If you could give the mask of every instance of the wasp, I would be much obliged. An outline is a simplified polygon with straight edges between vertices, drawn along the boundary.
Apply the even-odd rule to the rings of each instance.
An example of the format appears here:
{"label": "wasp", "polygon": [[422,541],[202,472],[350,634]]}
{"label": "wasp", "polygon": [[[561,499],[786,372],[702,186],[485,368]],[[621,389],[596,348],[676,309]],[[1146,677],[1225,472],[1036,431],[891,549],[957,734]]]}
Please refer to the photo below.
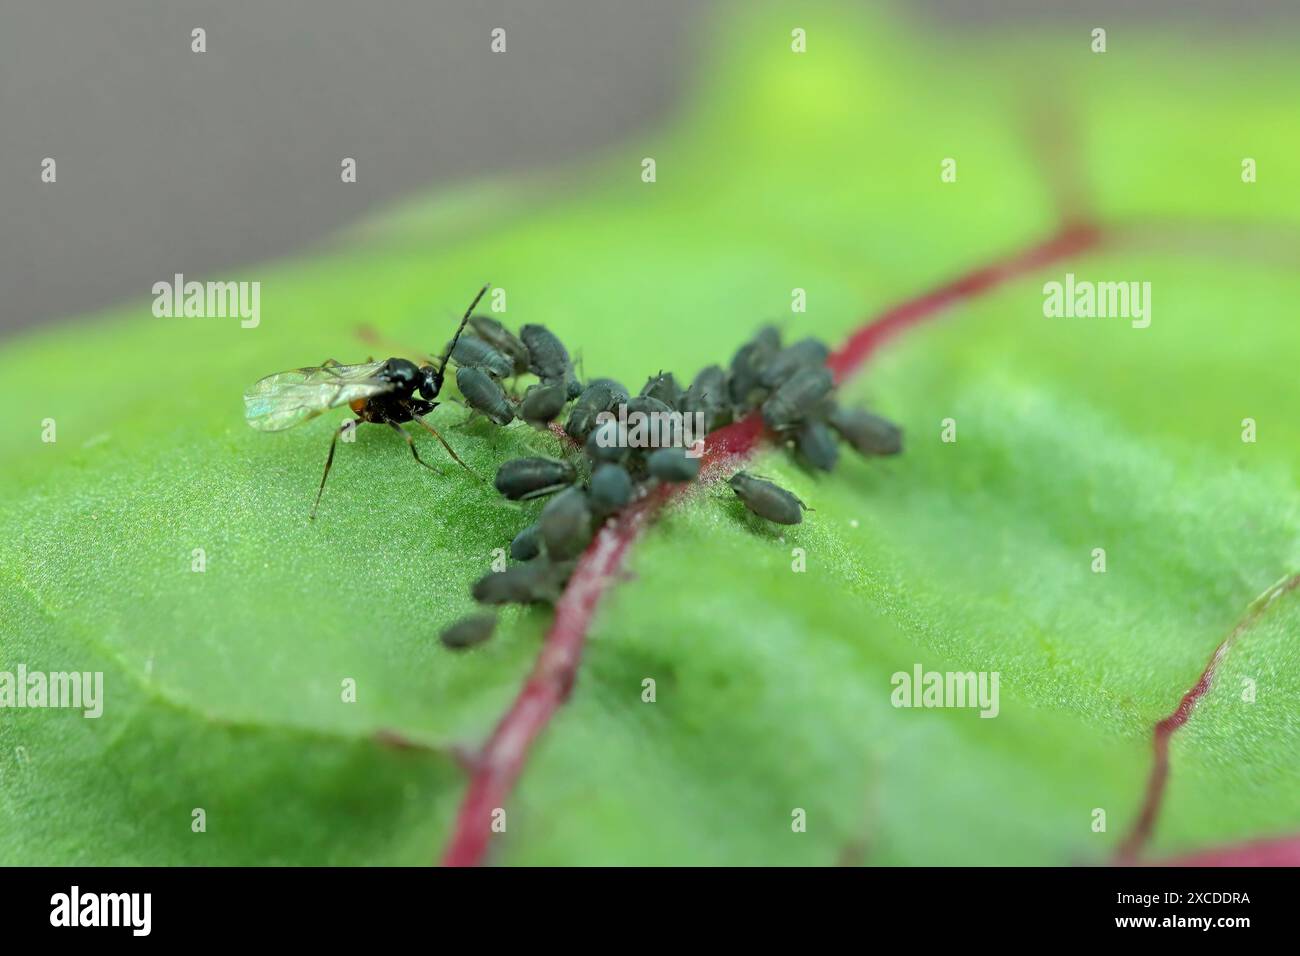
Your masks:
{"label": "wasp", "polygon": [[421,364],[397,357],[347,366],[329,358],[320,366],[295,369],[266,376],[250,387],[244,394],[246,420],[256,431],[279,432],[310,420],[331,409],[347,405],[357,418],[343,422],[332,437],[323,473],[310,517],[314,520],[332,464],[340,434],[361,423],[386,424],[406,442],[417,463],[431,470],[437,470],[421,458],[412,436],[400,426],[413,420],[434,435],[456,462],[474,474],[442,436],[424,417],[436,407],[448,362],[473,311],[490,286],[486,283],[478,292],[437,365]]}

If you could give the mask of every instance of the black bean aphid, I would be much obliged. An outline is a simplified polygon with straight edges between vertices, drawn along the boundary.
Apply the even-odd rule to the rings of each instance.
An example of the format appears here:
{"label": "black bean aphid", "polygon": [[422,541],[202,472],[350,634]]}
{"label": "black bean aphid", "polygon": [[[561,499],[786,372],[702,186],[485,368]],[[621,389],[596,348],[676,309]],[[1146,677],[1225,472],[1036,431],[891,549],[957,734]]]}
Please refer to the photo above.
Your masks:
{"label": "black bean aphid", "polygon": [[571,487],[552,498],[542,510],[538,524],[547,556],[553,560],[562,561],[574,558],[581,554],[591,540],[593,531],[591,509],[585,493],[579,488]]}
{"label": "black bean aphid", "polygon": [[529,353],[523,342],[496,319],[481,314],[471,316],[468,324],[474,335],[486,342],[500,353],[510,358],[514,375],[522,375],[529,370]]}
{"label": "black bean aphid", "polygon": [[836,407],[828,417],[829,424],[860,454],[868,456],[881,456],[897,454],[902,451],[902,432],[898,426],[881,417],[861,409]]}
{"label": "black bean aphid", "polygon": [[520,331],[520,336],[529,353],[529,368],[537,377],[545,382],[565,382],[571,375],[572,368],[567,350],[558,338],[543,326],[535,324],[523,325]]}
{"label": "black bean aphid", "polygon": [[700,413],[704,415],[706,433],[728,423],[733,419],[728,393],[726,372],[717,364],[706,367],[700,372],[690,386],[682,395],[678,403],[678,408],[682,413],[691,414]]}
{"label": "black bean aphid", "polygon": [[319,367],[306,367],[270,375],[258,381],[244,393],[246,420],[251,427],[261,431],[283,431],[331,409],[347,405],[357,417],[344,422],[333,434],[318,492],[309,517],[314,518],[330,471],[339,436],[345,429],[363,423],[386,424],[405,440],[415,460],[427,469],[438,470],[421,459],[410,434],[400,426],[413,420],[434,435],[457,463],[474,474],[424,416],[436,408],[448,360],[473,311],[491,284],[483,285],[468,308],[450,344],[437,365],[419,365],[398,357],[347,366],[330,359]]}
{"label": "black bean aphid", "polygon": [[530,424],[543,428],[559,415],[567,401],[567,392],[564,383],[539,383],[528,386],[519,407],[519,417]]}
{"label": "black bean aphid", "polygon": [[651,396],[642,395],[629,399],[626,404],[629,417],[635,414],[649,415],[656,414],[664,415],[671,414],[673,409],[665,403]]}
{"label": "black bean aphid", "polygon": [[825,364],[829,355],[829,349],[825,344],[814,338],[805,338],[782,349],[763,367],[759,371],[758,378],[761,385],[768,387],[777,387],[800,370],[806,368],[819,368]]}
{"label": "black bean aphid", "polygon": [[540,530],[537,524],[533,524],[520,531],[511,542],[509,551],[512,558],[518,561],[530,561],[538,556],[541,551],[541,543]]}
{"label": "black bean aphid", "polygon": [[513,362],[487,342],[475,336],[466,335],[460,337],[453,348],[449,344],[451,359],[460,366],[480,368],[496,379],[508,377],[513,372]]}
{"label": "black bean aphid", "polygon": [[441,643],[449,649],[461,650],[481,644],[490,638],[495,628],[497,619],[495,614],[488,613],[468,616],[454,623],[442,631],[440,637]]}
{"label": "black bean aphid", "polygon": [[795,432],[795,440],[797,449],[801,458],[812,467],[824,471],[832,471],[838,461],[839,449],[835,438],[827,424],[817,419],[810,419],[803,422]]}
{"label": "black bean aphid", "polygon": [[514,410],[500,383],[480,368],[469,366],[463,366],[457,369],[456,378],[457,385],[463,396],[467,405],[488,417],[491,421],[500,426],[508,425],[515,417]]}
{"label": "black bean aphid", "polygon": [[528,563],[510,566],[503,572],[490,572],[475,582],[471,590],[473,598],[480,603],[489,605],[512,604],[551,603],[558,597],[566,576],[560,569],[543,559],[537,559]]}
{"label": "black bean aphid", "polygon": [[803,502],[790,492],[770,481],[756,477],[744,471],[735,473],[727,483],[750,511],[772,522],[787,525],[799,524],[802,520],[802,513],[806,508]]}
{"label": "black bean aphid", "polygon": [[740,348],[732,358],[729,382],[731,403],[739,409],[746,410],[761,402],[767,391],[762,385],[759,378],[762,370],[775,355],[780,347],[780,333],[775,327],[769,325],[761,329],[752,340]]}
{"label": "black bean aphid", "polygon": [[560,490],[577,480],[576,468],[567,461],[543,457],[527,457],[507,461],[500,466],[494,482],[495,486],[506,498],[514,500],[528,500],[544,496]]}
{"label": "black bean aphid", "polygon": [[578,441],[585,441],[596,424],[597,416],[602,412],[609,411],[616,398],[615,393],[608,385],[597,383],[588,386],[576,400],[570,410],[569,417],[564,427],[567,434]]}
{"label": "black bean aphid", "polygon": [[829,395],[834,385],[833,376],[830,370],[824,366],[801,368],[784,382],[762,403],[762,417],[770,429],[779,430],[791,428],[800,422]]}
{"label": "black bean aphid", "polygon": [[698,475],[700,468],[700,458],[687,456],[684,449],[668,447],[655,450],[647,458],[647,469],[651,476],[667,482],[688,482],[694,480]]}
{"label": "black bean aphid", "polygon": [[626,387],[616,380],[608,377],[602,377],[589,380],[586,384],[587,388],[598,385],[602,385],[608,387],[612,392],[614,397],[611,404],[611,408],[628,401],[630,397],[630,393]]}
{"label": "black bean aphid", "polygon": [[587,456],[595,462],[621,463],[627,459],[630,450],[627,446],[626,433],[616,418],[609,418],[594,428],[588,436],[584,447]]}
{"label": "black bean aphid", "polygon": [[602,519],[625,507],[631,502],[634,491],[632,481],[626,469],[616,463],[599,464],[593,471],[588,484],[590,505],[593,512]]}
{"label": "black bean aphid", "polygon": [[680,393],[672,372],[662,372],[648,379],[640,394],[656,399],[673,409],[676,409],[680,398]]}

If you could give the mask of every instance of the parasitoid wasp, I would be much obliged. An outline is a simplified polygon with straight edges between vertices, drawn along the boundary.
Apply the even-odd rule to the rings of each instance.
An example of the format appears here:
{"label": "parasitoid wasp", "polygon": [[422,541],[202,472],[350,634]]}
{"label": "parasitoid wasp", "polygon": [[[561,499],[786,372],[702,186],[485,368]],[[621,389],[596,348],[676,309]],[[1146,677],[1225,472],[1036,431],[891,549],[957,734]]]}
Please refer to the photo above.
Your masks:
{"label": "parasitoid wasp", "polygon": [[412,436],[400,426],[412,420],[433,434],[457,463],[474,474],[439,433],[424,417],[439,404],[436,400],[442,387],[447,363],[471,315],[491,284],[485,284],[477,293],[436,367],[396,357],[347,366],[329,358],[320,366],[295,369],[268,375],[251,386],[244,394],[246,421],[256,430],[270,432],[281,431],[308,421],[331,409],[347,405],[357,417],[344,422],[333,434],[319,488],[309,517],[314,520],[340,435],[347,429],[363,423],[386,424],[404,439],[418,464],[437,471],[420,457]]}

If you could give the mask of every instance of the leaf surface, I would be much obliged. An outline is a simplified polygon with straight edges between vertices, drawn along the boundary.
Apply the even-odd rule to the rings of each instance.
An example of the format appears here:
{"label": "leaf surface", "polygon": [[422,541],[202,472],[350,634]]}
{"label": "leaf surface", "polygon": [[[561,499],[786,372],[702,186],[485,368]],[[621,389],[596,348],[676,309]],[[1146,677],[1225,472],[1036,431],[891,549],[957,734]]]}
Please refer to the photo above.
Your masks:
{"label": "leaf surface", "polygon": [[[364,322],[419,351],[437,350],[480,281],[508,291],[507,323],[543,322],[580,354],[585,375],[615,375],[634,387],[662,367],[685,376],[728,355],[764,319],[836,343],[871,314],[1052,231],[1054,146],[1083,170],[1108,245],[1042,277],[1152,283],[1152,322],[1044,318],[1041,281],[1016,281],[896,340],[843,393],[904,425],[905,455],[812,478],[775,451],[753,464],[816,509],[785,534],[755,524],[722,485],[699,488],[637,544],[630,571],[603,603],[574,695],[541,740],[515,795],[492,859],[505,863],[1067,863],[1108,861],[1138,813],[1150,764],[1152,724],[1169,714],[1255,598],[1300,568],[1296,298],[1295,239],[1300,222],[1294,52],[1265,39],[1248,51],[1222,50],[1214,38],[1111,37],[1111,53],[1089,54],[1085,30],[948,40],[832,6],[805,11],[808,53],[790,53],[788,17],[737,7],[712,29],[708,74],[674,123],[583,167],[477,184],[394,211],[335,250],[226,277],[262,282],[262,321],[154,318],[146,298],[98,318],[9,341],[0,362],[7,416],[0,430],[0,669],[104,671],[106,707],[98,721],[63,710],[0,710],[0,863],[423,863],[437,858],[465,785],[454,751],[484,738],[526,674],[548,615],[511,610],[490,645],[463,655],[439,647],[437,630],[470,608],[469,585],[541,506],[507,503],[428,447],[444,473],[430,476],[386,429],[364,428],[340,451],[316,523],[306,521],[334,417],[281,434],[257,434],[242,423],[241,391],[264,374],[324,361],[364,362],[374,350],[354,334]],[[1171,752],[1172,774],[1150,852],[1164,855],[1295,830],[1300,820],[1300,598],[1281,598],[1236,641]],[[1000,713],[893,707],[892,674],[936,670],[999,672]],[[556,443],[518,424],[499,431],[448,402],[432,419],[477,472]],[[1051,136],[1024,128],[1036,97],[1063,120]],[[1260,182],[1240,182],[1242,156],[1259,160]],[[939,182],[942,158],[958,159],[958,182]],[[807,290],[808,312],[790,315],[792,289]],[[643,157],[656,159],[657,182],[640,181]],[[1093,548],[1106,549],[1106,573],[1092,573]],[[39,441],[45,418],[57,422],[57,442]],[[207,832],[191,832],[193,809],[206,810]],[[1257,420],[1258,442],[1241,441],[1246,417]],[[641,702],[644,678],[656,680],[656,702]],[[957,422],[957,442],[939,439],[946,418]]]}

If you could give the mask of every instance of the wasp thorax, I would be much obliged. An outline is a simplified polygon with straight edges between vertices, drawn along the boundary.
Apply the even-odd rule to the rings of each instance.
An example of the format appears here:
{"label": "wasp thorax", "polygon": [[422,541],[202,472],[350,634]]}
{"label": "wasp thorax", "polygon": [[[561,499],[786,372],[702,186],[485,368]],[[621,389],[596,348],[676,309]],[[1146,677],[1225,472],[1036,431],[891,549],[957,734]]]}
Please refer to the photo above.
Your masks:
{"label": "wasp thorax", "polygon": [[421,377],[419,368],[415,363],[405,359],[394,357],[386,361],[379,377],[400,386],[405,390],[413,391]]}

